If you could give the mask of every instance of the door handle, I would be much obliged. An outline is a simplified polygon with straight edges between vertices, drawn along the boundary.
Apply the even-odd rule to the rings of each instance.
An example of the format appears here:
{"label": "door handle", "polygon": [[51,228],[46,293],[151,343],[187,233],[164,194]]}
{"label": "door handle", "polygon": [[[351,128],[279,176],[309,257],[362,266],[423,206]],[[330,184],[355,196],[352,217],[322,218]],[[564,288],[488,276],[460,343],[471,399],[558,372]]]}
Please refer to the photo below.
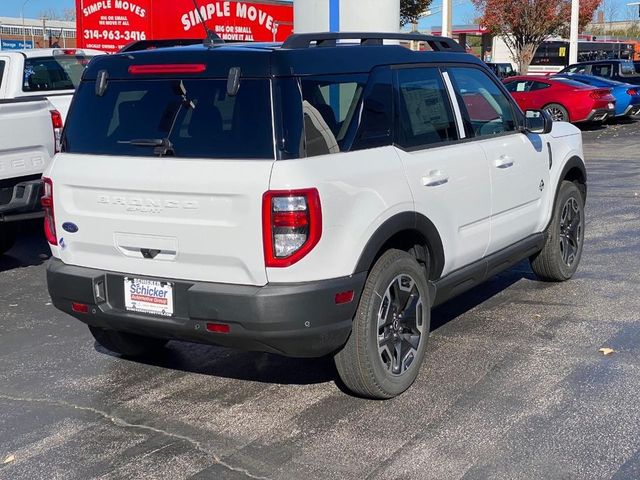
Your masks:
{"label": "door handle", "polygon": [[427,187],[433,187],[441,185],[448,183],[449,179],[448,175],[441,171],[430,171],[427,175],[422,177],[423,185]]}
{"label": "door handle", "polygon": [[504,169],[512,167],[514,164],[514,160],[510,157],[506,155],[502,155],[499,159],[495,160],[494,164],[497,168]]}

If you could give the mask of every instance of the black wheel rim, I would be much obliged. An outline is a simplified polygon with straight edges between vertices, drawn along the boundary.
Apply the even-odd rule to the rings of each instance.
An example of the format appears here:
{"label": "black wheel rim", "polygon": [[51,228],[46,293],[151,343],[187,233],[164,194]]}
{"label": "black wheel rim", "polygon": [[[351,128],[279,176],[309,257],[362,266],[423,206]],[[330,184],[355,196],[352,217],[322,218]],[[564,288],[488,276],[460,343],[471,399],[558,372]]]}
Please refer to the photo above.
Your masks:
{"label": "black wheel rim", "polygon": [[560,252],[563,262],[566,266],[571,267],[575,263],[580,247],[582,236],[582,216],[579,203],[573,196],[566,201],[562,209],[560,221],[560,233],[559,240]]}
{"label": "black wheel rim", "polygon": [[414,362],[423,339],[424,325],[422,297],[413,278],[405,273],[394,278],[388,286],[382,298],[377,320],[378,332],[378,345],[379,357],[385,369],[394,376],[400,376],[406,373]]}
{"label": "black wheel rim", "polygon": [[550,107],[546,109],[547,113],[552,117],[553,121],[564,121],[565,119],[565,115],[563,111],[560,108],[556,107]]}

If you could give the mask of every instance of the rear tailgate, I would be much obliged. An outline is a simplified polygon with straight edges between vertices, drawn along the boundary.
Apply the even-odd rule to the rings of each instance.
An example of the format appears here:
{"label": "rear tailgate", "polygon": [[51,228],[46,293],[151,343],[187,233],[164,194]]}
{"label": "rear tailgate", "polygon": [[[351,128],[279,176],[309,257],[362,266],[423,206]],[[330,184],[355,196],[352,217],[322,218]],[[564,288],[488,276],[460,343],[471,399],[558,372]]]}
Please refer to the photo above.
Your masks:
{"label": "rear tailgate", "polygon": [[[261,206],[262,194],[267,190],[273,161],[260,160],[228,161],[230,160],[84,155],[60,154],[55,161],[50,176],[53,180],[56,228],[60,246],[53,250],[64,263],[143,276],[264,286],[266,278],[262,246]],[[66,232],[62,225],[69,222],[78,227],[75,233]]]}
{"label": "rear tailgate", "polygon": [[170,64],[172,75],[147,71],[116,75],[110,65],[121,66],[123,58],[111,58],[101,62],[112,77],[98,85],[94,80],[82,81],[76,92],[63,135],[63,153],[57,157],[48,176],[52,179],[56,226],[59,246],[55,252],[65,263],[141,276],[262,286],[267,282],[262,243],[262,195],[267,192],[274,156],[269,79],[242,79],[240,88],[232,94],[228,92],[227,79],[213,79],[194,74],[195,78],[171,76],[179,69],[202,71],[203,64]]}
{"label": "rear tailgate", "polygon": [[0,101],[0,129],[2,140],[0,144],[0,180],[41,174],[49,162],[54,153],[54,137],[50,110],[53,108],[47,100],[10,100]]}

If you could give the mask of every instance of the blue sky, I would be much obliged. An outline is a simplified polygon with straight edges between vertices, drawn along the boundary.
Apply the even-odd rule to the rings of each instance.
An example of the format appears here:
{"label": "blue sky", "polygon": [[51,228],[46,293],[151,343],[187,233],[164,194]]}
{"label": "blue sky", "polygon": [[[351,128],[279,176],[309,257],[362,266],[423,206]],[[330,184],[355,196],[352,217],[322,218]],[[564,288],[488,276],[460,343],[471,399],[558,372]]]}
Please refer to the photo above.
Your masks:
{"label": "blue sky", "polygon": [[[60,11],[66,8],[73,8],[75,4],[75,0],[27,0],[25,7],[25,17],[37,17],[40,12],[53,8]],[[454,24],[466,24],[475,16],[469,0],[453,0],[454,6],[454,11],[453,18]],[[631,1],[639,1],[637,0],[604,0],[607,10],[611,10],[614,15],[614,19],[623,19],[630,18],[631,14],[637,15],[637,10],[631,12],[625,4]],[[22,6],[25,0],[0,0],[0,16],[12,16],[19,17]],[[437,14],[424,19],[420,23],[420,28],[424,28],[441,24],[441,14]],[[434,0],[433,5],[435,9],[441,4],[441,0]],[[361,0],[365,5],[367,0]]]}
{"label": "blue sky", "polygon": [[[32,18],[37,17],[40,12],[54,8],[59,11],[68,8],[75,8],[75,0],[28,0],[24,8],[25,17]],[[0,0],[0,16],[20,17],[21,13],[21,10],[24,0]]]}

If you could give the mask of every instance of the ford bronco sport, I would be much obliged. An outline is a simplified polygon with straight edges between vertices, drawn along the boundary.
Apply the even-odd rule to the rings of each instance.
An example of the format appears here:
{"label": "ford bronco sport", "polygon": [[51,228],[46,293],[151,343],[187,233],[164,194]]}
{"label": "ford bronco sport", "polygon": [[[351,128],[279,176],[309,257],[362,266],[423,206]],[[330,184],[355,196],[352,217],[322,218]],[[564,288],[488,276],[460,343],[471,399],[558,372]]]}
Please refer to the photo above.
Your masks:
{"label": "ford bronco sport", "polygon": [[[47,267],[48,288],[55,306],[87,324],[99,344],[126,357],[147,354],[177,339],[299,357],[334,355],[339,376],[353,393],[370,398],[389,398],[404,392],[416,379],[425,354],[430,327],[430,309],[528,257],[539,278],[558,281],[569,279],[577,268],[583,248],[586,178],[580,131],[568,123],[553,123],[546,114],[534,111],[522,112],[492,72],[448,38],[395,34],[295,34],[282,44],[212,44],[127,52],[92,60],[74,97],[63,136],[63,152],[57,155],[44,177],[45,232],[54,254]],[[412,51],[384,39],[422,41],[428,51]]]}

